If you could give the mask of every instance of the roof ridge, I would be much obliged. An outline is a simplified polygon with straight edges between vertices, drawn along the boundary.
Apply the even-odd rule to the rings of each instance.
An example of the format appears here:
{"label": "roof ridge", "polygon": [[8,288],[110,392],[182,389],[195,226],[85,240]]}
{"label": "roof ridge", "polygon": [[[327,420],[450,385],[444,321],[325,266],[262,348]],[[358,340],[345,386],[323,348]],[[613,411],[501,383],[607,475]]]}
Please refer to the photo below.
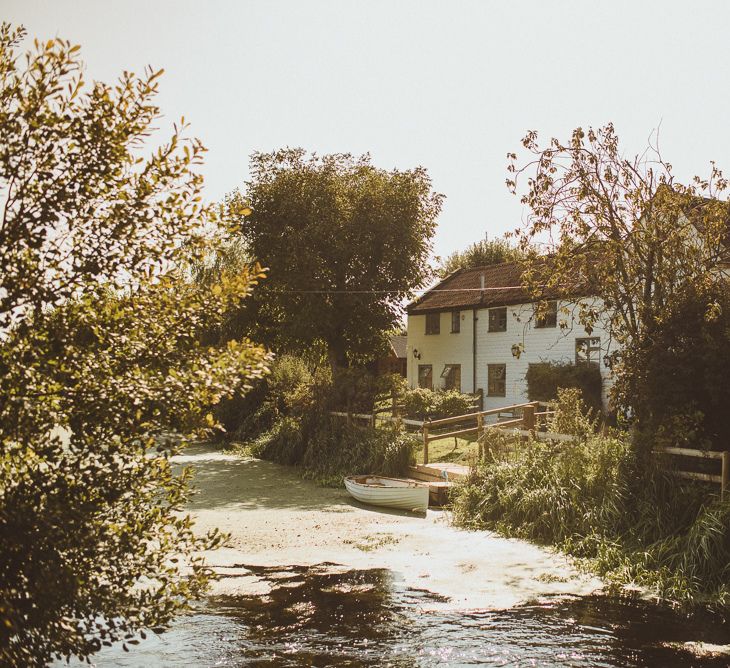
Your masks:
{"label": "roof ridge", "polygon": [[513,265],[517,265],[521,262],[518,260],[511,260],[507,261],[485,265],[480,265],[475,267],[465,268],[460,269],[465,272],[469,272],[493,268],[504,267]]}

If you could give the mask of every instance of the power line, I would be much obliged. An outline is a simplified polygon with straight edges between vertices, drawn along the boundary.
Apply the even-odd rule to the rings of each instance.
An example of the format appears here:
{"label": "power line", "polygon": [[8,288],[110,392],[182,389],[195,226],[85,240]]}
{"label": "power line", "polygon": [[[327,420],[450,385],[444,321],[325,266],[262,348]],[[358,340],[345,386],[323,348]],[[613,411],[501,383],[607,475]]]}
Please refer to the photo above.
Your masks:
{"label": "power line", "polygon": [[[398,294],[404,292],[404,290],[286,290],[276,289],[269,292],[285,293],[308,294]],[[476,292],[481,292],[493,290],[524,290],[523,286],[499,286],[497,287],[470,288],[434,289],[428,289],[426,288],[412,291],[419,293],[425,293]]]}

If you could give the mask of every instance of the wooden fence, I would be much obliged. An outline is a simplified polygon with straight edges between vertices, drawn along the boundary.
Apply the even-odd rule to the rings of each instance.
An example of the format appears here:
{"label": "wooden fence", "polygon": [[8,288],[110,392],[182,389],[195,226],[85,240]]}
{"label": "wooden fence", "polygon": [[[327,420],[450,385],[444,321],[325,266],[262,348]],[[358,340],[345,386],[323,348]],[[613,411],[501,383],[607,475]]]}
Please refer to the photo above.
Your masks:
{"label": "wooden fence", "polygon": [[[479,459],[483,457],[482,437],[489,429],[498,429],[522,436],[531,435],[542,440],[563,441],[575,440],[574,436],[544,431],[544,427],[548,416],[552,414],[549,403],[535,401],[435,420],[420,421],[401,417],[399,413],[400,407],[395,405],[377,410],[370,414],[361,414],[341,412],[331,412],[335,416],[344,417],[349,421],[364,420],[374,427],[379,415],[381,420],[389,421],[416,428],[422,433],[423,447],[423,465],[429,464],[429,443],[442,439],[476,434],[479,445]],[[721,462],[720,475],[714,474],[676,469],[675,474],[682,478],[719,484],[721,498],[730,493],[730,451],[708,451],[686,448],[666,447],[656,452],[670,455],[708,459]],[[504,420],[498,419],[504,416],[513,415],[521,411],[521,417]],[[485,418],[497,415],[497,421],[485,424]],[[458,428],[445,431],[439,430],[453,426]]]}
{"label": "wooden fence", "polygon": [[[429,443],[442,439],[476,434],[478,443],[487,429],[511,429],[523,434],[534,433],[539,423],[543,422],[552,411],[539,411],[539,407],[548,405],[541,402],[530,402],[502,407],[485,411],[478,411],[456,416],[434,420],[427,419],[423,421],[404,418],[398,414],[398,405],[379,409],[370,414],[364,414],[341,412],[331,412],[331,415],[345,418],[349,421],[360,420],[366,421],[374,427],[379,414],[381,420],[390,421],[417,428],[422,433],[423,445],[423,464],[429,464]],[[521,412],[521,417],[504,420],[499,420],[500,417]],[[492,423],[485,422],[485,418],[497,415],[497,421]],[[444,432],[438,430],[456,425],[457,429]],[[563,435],[555,435],[560,440],[564,440]],[[482,456],[481,442],[479,448],[479,455]],[[390,416],[380,414],[391,413]]]}
{"label": "wooden fence", "polygon": [[683,478],[719,484],[721,497],[724,498],[725,494],[730,494],[730,451],[708,451],[688,448],[666,447],[656,451],[668,455],[689,457],[720,461],[721,469],[719,475],[701,472],[677,469],[673,472],[678,476]]}

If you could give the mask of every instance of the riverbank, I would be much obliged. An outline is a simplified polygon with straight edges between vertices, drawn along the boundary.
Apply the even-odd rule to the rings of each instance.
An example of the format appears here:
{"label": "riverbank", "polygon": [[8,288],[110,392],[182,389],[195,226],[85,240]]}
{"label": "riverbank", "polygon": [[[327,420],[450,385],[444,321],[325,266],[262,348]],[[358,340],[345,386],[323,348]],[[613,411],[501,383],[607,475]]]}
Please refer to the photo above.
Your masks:
{"label": "riverbank", "polygon": [[295,470],[265,461],[223,453],[208,445],[195,445],[174,459],[180,465],[192,465],[196,471],[195,484],[199,491],[188,506],[199,532],[217,527],[231,535],[230,546],[207,555],[209,563],[221,577],[213,586],[211,595],[266,594],[271,584],[254,571],[261,566],[316,566],[334,571],[379,568],[391,570],[404,586],[430,593],[428,606],[460,610],[503,609],[557,595],[587,595],[601,588],[601,581],[577,571],[564,556],[520,540],[506,539],[490,532],[469,532],[449,526],[447,511],[431,509],[423,516],[366,507],[355,502],[344,490],[323,488],[300,478]]}

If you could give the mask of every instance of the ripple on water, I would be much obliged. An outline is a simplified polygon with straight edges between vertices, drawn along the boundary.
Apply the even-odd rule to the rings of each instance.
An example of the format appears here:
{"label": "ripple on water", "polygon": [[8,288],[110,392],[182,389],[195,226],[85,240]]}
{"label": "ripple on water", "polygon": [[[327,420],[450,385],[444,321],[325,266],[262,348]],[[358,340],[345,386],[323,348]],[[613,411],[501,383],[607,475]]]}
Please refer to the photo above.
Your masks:
{"label": "ripple on water", "polygon": [[681,648],[726,647],[730,644],[730,624],[711,616],[689,618],[651,604],[598,596],[558,600],[501,611],[459,612],[434,610],[431,592],[402,587],[389,570],[375,569],[334,572],[329,567],[249,568],[258,576],[269,581],[272,590],[265,596],[211,597],[191,614],[177,621],[167,633],[143,641],[128,654],[116,646],[95,657],[98,666],[391,666],[590,666],[601,667],[636,666],[728,666],[729,655],[698,656]]}

